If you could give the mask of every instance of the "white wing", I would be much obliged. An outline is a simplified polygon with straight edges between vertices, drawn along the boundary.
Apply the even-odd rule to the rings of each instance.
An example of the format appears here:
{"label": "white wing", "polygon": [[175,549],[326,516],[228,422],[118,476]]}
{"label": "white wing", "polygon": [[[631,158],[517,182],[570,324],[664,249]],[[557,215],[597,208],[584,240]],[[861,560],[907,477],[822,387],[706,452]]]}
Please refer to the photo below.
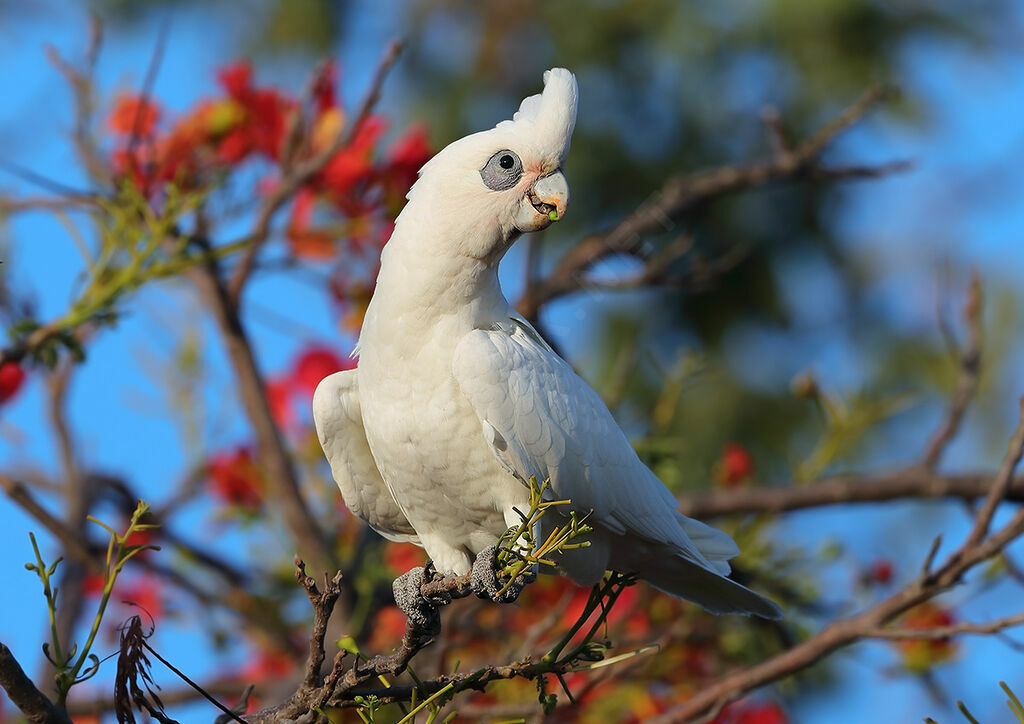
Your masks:
{"label": "white wing", "polygon": [[592,519],[612,533],[637,535],[649,541],[673,546],[679,556],[723,575],[729,571],[726,561],[740,552],[726,534],[676,513],[677,500],[641,461],[599,396],[547,345],[524,319],[512,319],[492,330],[474,330],[458,343],[453,360],[453,373],[461,389],[477,412],[489,443],[503,466],[523,481],[534,475],[539,482],[550,477],[553,495],[571,500],[573,509],[583,512],[593,510]]}
{"label": "white wing", "polygon": [[573,508],[582,512],[593,510],[591,547],[568,553],[584,555],[574,563],[568,554],[560,563],[566,573],[581,582],[594,582],[606,568],[635,574],[664,591],[696,602],[712,612],[754,614],[771,620],[782,617],[777,605],[727,577],[729,560],[740,553],[729,535],[676,512],[676,499],[639,459],[599,396],[547,345],[524,319],[514,318],[489,330],[470,331],[456,346],[452,374],[479,417],[483,433],[500,463],[521,481],[550,479],[554,496],[570,499]]}
{"label": "white wing", "polygon": [[346,370],[329,376],[320,382],[314,394],[312,406],[314,420],[319,440],[346,505],[351,511],[387,539],[402,542],[420,543],[415,531],[404,515],[381,477],[372,455],[364,433],[359,400],[356,370]]}

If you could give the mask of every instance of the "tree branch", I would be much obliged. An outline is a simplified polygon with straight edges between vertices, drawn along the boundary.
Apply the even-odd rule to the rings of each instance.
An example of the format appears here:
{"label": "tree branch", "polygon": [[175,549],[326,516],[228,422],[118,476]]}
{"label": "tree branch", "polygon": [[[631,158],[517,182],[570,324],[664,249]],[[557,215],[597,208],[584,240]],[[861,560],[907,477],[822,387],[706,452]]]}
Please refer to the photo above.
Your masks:
{"label": "tree branch", "polygon": [[67,714],[56,707],[31,681],[6,645],[0,642],[0,685],[12,702],[32,724],[73,724]]}
{"label": "tree branch", "polygon": [[[1000,553],[1006,546],[1024,533],[1024,510],[1018,510],[1002,528],[985,537],[991,517],[986,504],[977,515],[975,527],[962,544],[933,572],[927,564],[917,579],[905,587],[859,615],[833,623],[817,634],[778,655],[751,667],[723,677],[653,720],[653,724],[667,724],[671,722],[687,722],[716,715],[726,704],[751,690],[788,676],[807,667],[837,650],[875,633],[888,622],[917,605],[931,599],[960,582],[965,574],[978,564]],[[1022,413],[1003,463],[991,484],[987,500],[1000,500],[1024,451],[1024,404]]]}
{"label": "tree branch", "polygon": [[675,218],[702,201],[739,190],[760,186],[774,180],[819,174],[834,178],[856,178],[883,173],[904,167],[903,163],[869,168],[827,169],[820,166],[820,155],[834,139],[865,116],[871,109],[889,97],[893,91],[891,87],[879,84],[871,87],[853,104],[837,117],[795,148],[776,147],[774,157],[768,161],[744,166],[727,166],[691,174],[670,177],[652,197],[607,232],[587,237],[565,254],[546,278],[533,281],[516,305],[518,309],[527,319],[536,319],[540,307],[558,297],[576,290],[584,284],[584,274],[597,262],[610,255],[631,252],[645,234],[661,231],[671,227]]}
{"label": "tree branch", "polygon": [[[991,488],[992,475],[983,473],[944,475],[917,466],[893,472],[870,475],[837,475],[802,485],[717,489],[710,492],[686,495],[681,498],[679,510],[688,516],[699,518],[758,513],[771,514],[831,505],[876,503],[899,499],[930,499],[957,498],[968,500],[984,497]],[[1024,477],[1017,477],[1008,482],[1005,500],[1024,503]]]}

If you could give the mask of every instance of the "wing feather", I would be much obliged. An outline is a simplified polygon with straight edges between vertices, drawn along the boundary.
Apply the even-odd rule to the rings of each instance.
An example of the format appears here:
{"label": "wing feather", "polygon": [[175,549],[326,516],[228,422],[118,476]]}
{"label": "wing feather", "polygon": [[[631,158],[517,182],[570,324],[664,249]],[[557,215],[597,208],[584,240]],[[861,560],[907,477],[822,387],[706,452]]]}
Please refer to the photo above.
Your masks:
{"label": "wing feather", "polygon": [[419,544],[419,538],[381,477],[365,437],[360,408],[356,370],[346,370],[329,376],[320,382],[313,396],[313,416],[319,440],[346,505],[356,515],[364,520],[376,531],[389,540]]}
{"label": "wing feather", "polygon": [[[473,330],[458,343],[453,360],[453,375],[483,424],[485,435],[500,463],[524,482],[534,475],[539,481],[550,478],[553,495],[571,500],[574,508],[581,512],[593,510],[593,520],[616,534],[630,533],[678,548],[680,555],[710,569],[723,571],[721,555],[726,549],[724,532],[717,535],[711,562],[692,541],[675,510],[678,502],[636,455],[630,443],[598,395],[567,364],[544,343],[524,319],[512,319],[489,330]],[[698,523],[690,529],[711,542],[711,529]]]}

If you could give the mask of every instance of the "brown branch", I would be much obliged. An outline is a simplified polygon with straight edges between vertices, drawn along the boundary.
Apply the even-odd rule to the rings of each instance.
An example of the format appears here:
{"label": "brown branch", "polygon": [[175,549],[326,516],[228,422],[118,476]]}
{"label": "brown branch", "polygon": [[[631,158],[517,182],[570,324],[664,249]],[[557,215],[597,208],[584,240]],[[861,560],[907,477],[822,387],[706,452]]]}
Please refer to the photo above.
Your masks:
{"label": "brown branch", "polygon": [[0,487],[10,499],[49,530],[61,544],[69,557],[94,572],[102,572],[102,567],[93,550],[77,531],[51,513],[37,501],[24,485],[4,474],[0,474]]}
{"label": "brown branch", "polygon": [[[1004,548],[1024,533],[1024,510],[1018,510],[1003,527],[985,537],[990,519],[986,504],[978,514],[974,529],[961,546],[950,555],[937,570],[931,571],[929,566],[925,566],[920,576],[908,585],[859,615],[833,623],[817,634],[786,651],[751,667],[725,676],[653,720],[653,724],[667,724],[671,722],[687,722],[715,715],[727,704],[751,690],[794,674],[837,650],[878,632],[887,623],[908,610],[948,590],[962,580],[963,576],[975,566],[1001,553]],[[988,500],[998,500],[1000,491],[1005,490],[1024,451],[1024,404],[1022,414],[1003,463],[991,484]]]}
{"label": "brown branch", "polygon": [[321,681],[321,670],[326,656],[324,646],[329,620],[341,591],[340,586],[343,574],[339,571],[330,581],[324,574],[324,589],[322,593],[317,587],[315,579],[306,575],[304,563],[296,557],[296,578],[305,590],[314,610],[314,623],[309,645],[309,652],[302,687],[311,688],[317,687]]}
{"label": "brown branch", "polygon": [[[333,553],[323,532],[304,501],[293,461],[272,415],[262,376],[236,306],[231,299],[216,259],[211,257],[204,266],[193,268],[188,272],[198,286],[218,325],[234,370],[240,398],[257,438],[259,452],[273,496],[279,503],[284,521],[298,548],[298,554],[321,572],[337,570]],[[195,242],[205,244],[200,235]]]}
{"label": "brown branch", "polygon": [[1024,612],[983,623],[973,623],[969,622],[921,629],[911,628],[880,628],[866,632],[862,635],[867,638],[894,640],[923,640],[942,639],[965,634],[985,635],[998,633],[1009,628],[1024,625]]}
{"label": "brown branch", "polygon": [[368,90],[353,119],[348,125],[344,133],[339,133],[332,143],[308,160],[288,170],[281,182],[268,197],[261,208],[247,248],[241,257],[227,286],[230,300],[237,305],[243,288],[253,269],[257,255],[270,236],[271,224],[275,215],[294,195],[300,188],[319,174],[331,159],[350,144],[378,101],[384,81],[404,48],[405,40],[393,40],[387,48],[378,65]]}
{"label": "brown branch", "polygon": [[[115,703],[112,696],[97,696],[93,698],[77,698],[68,703],[68,714],[73,717],[93,714],[98,715],[115,710]],[[201,688],[207,692],[216,696],[227,698],[237,694],[245,689],[247,682],[232,676],[213,679],[202,684]],[[161,700],[165,705],[190,703],[201,697],[198,691],[191,687],[184,686],[179,688],[162,688],[159,694]]]}
{"label": "brown branch", "polygon": [[[936,467],[943,453],[959,430],[964,416],[977,391],[981,371],[983,344],[982,316],[983,312],[983,296],[980,278],[976,273],[971,280],[964,312],[964,317],[967,322],[969,342],[966,350],[961,353],[951,341],[951,345],[957,352],[959,368],[955,389],[944,419],[940,427],[931,438],[922,462],[923,466],[930,469]],[[947,337],[952,338],[948,332]]]}
{"label": "brown branch", "polygon": [[[869,475],[840,475],[801,485],[718,489],[709,492],[682,496],[679,510],[690,517],[703,518],[732,515],[765,513],[771,514],[816,507],[845,504],[867,504],[899,499],[919,499],[924,500],[948,498],[971,500],[983,497],[990,491],[991,474],[973,474],[943,475],[917,466],[894,472]],[[1006,491],[1006,500],[1024,503],[1024,477],[1015,477],[1009,484]]]}
{"label": "brown branch", "polygon": [[72,724],[71,719],[51,702],[31,681],[6,645],[0,642],[0,685],[6,693],[11,702],[15,704],[28,721],[34,724]]}
{"label": "brown branch", "polygon": [[[966,546],[974,546],[981,542],[986,535],[997,508],[1004,500],[1013,478],[1014,471],[1018,465],[1024,452],[1024,422],[1018,428],[1010,441],[1008,451],[985,499],[975,518],[975,524],[967,540]],[[1024,397],[1019,401],[1021,417],[1024,421]]]}
{"label": "brown branch", "polygon": [[92,14],[90,18],[90,38],[83,72],[62,57],[54,47],[47,47],[47,54],[52,64],[65,78],[72,90],[75,110],[75,120],[72,137],[76,149],[90,177],[102,186],[111,187],[113,183],[111,172],[101,152],[92,131],[92,122],[94,114],[94,94],[93,73],[102,42],[102,23],[97,15]]}
{"label": "brown branch", "polygon": [[584,283],[584,274],[597,262],[611,254],[630,253],[645,234],[671,229],[675,218],[702,201],[744,189],[756,187],[775,180],[820,174],[832,178],[861,177],[895,170],[894,166],[826,170],[819,166],[820,155],[837,136],[864,117],[870,110],[890,96],[893,90],[887,85],[875,85],[870,88],[852,105],[806,140],[791,149],[777,145],[774,156],[770,160],[745,166],[726,166],[693,174],[670,177],[652,197],[607,232],[587,237],[564,255],[547,278],[533,281],[517,304],[518,310],[528,319],[535,319],[541,306],[555,298],[576,290]]}

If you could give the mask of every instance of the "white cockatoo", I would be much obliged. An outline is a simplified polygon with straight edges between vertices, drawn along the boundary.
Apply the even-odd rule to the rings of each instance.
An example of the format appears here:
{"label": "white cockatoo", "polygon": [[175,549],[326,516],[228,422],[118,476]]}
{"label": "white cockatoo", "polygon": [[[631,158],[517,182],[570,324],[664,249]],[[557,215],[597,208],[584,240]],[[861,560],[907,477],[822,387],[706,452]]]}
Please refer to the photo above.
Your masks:
{"label": "white cockatoo", "polygon": [[[559,561],[560,570],[580,585],[594,585],[608,569],[633,574],[659,589],[697,603],[713,612],[780,617],[778,606],[726,577],[739,548],[727,534],[676,512],[677,500],[639,459],[602,400],[511,306],[499,287],[498,264],[520,234],[542,230],[565,213],[570,193],[563,171],[576,118],[577,84],[569,70],[557,68],[545,72],[543,93],[526,98],[512,119],[449,144],[423,167],[383,251],[376,287],[359,337],[357,368],[327,376],[314,393],[313,412],[319,439],[347,506],[385,538],[422,545],[438,573],[463,575],[471,570],[480,595],[495,594],[494,547],[506,529],[518,525],[529,506],[528,479],[549,480],[551,493],[588,518],[590,546],[566,552]],[[416,615],[424,569],[415,569],[395,582],[396,601],[409,615]]]}

